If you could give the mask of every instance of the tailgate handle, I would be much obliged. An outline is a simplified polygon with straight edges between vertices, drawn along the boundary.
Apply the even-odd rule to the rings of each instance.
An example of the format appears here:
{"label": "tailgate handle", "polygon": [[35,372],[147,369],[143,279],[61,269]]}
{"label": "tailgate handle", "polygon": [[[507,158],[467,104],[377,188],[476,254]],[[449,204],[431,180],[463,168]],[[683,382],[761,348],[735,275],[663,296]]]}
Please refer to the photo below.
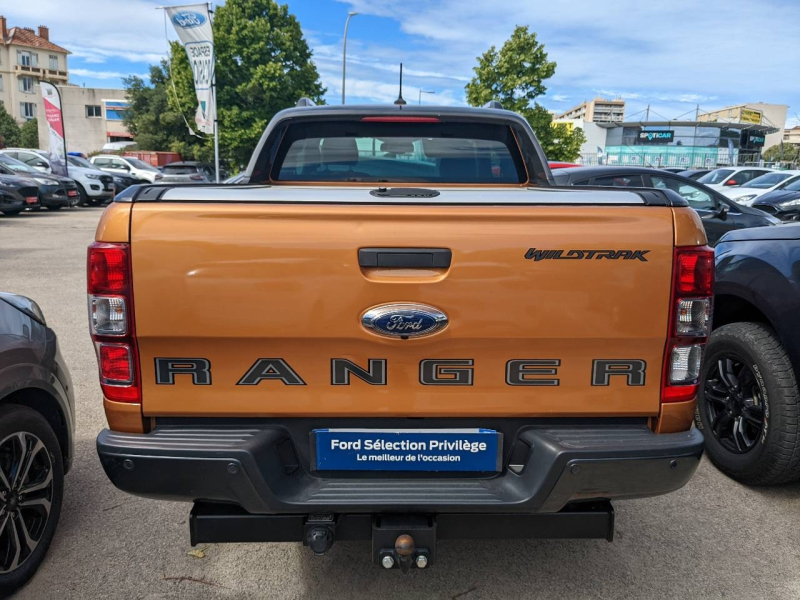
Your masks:
{"label": "tailgate handle", "polygon": [[358,250],[359,266],[365,268],[450,268],[452,255],[451,249],[433,248],[363,248]]}

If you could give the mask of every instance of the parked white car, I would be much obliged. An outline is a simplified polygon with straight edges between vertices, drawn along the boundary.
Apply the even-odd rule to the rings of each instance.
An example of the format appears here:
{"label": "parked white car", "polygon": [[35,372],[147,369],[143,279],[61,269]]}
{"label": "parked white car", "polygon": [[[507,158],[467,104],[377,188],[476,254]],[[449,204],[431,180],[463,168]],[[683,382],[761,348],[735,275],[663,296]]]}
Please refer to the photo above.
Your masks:
{"label": "parked white car", "polygon": [[782,189],[791,184],[800,181],[800,170],[785,170],[764,174],[738,187],[729,187],[720,191],[725,195],[739,204],[751,207],[757,198],[769,192]]}
{"label": "parked white car", "polygon": [[750,181],[767,173],[774,172],[774,169],[759,167],[721,167],[713,170],[698,179],[697,181],[713,189],[720,190],[735,186],[740,186]]}
{"label": "parked white car", "polygon": [[163,178],[161,172],[155,167],[139,159],[131,157],[112,155],[97,155],[90,158],[90,162],[95,165],[98,169],[111,173],[130,176],[153,184]]}
{"label": "parked white car", "polygon": [[[102,204],[114,198],[115,191],[113,176],[100,170],[74,166],[71,163],[68,167],[68,176],[76,181],[80,197],[79,203],[83,205],[92,204]],[[41,150],[35,149],[8,148],[0,150],[0,153],[10,156],[44,173],[52,173],[48,153]]]}

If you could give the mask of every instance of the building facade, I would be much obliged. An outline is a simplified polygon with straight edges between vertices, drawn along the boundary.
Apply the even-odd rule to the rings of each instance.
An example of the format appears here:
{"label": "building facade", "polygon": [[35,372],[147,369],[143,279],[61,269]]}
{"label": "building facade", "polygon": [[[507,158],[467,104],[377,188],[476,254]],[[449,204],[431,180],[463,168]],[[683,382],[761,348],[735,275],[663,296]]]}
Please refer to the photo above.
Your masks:
{"label": "building facade", "polygon": [[[107,142],[132,141],[132,137],[128,132],[123,122],[124,112],[128,105],[126,91],[121,89],[87,88],[72,85],[56,86],[60,93],[67,151],[88,154],[101,150]],[[44,119],[38,119],[40,149],[48,149],[49,139],[47,124]],[[43,100],[37,88],[37,111],[43,115]]]}
{"label": "building facade", "polygon": [[577,119],[585,122],[606,123],[620,123],[624,121],[625,101],[620,99],[614,100],[608,100],[600,98],[585,102],[559,115],[555,116],[556,121],[564,119],[571,120]]}
{"label": "building facade", "polygon": [[43,80],[62,85],[68,81],[68,72],[67,59],[69,51],[51,42],[49,38],[49,27],[41,26],[35,31],[31,28],[15,27],[9,28],[5,17],[0,16],[0,101],[8,112],[20,123],[38,116],[37,100],[40,95],[39,82]]}
{"label": "building facade", "polygon": [[712,168],[723,166],[760,164],[766,138],[783,130],[775,127],[745,123],[686,121],[644,121],[605,125],[608,129],[604,154],[605,163],[611,165],[630,165],[655,167]]}
{"label": "building facade", "polygon": [[758,102],[731,106],[698,115],[698,122],[732,123],[746,125],[764,126],[778,129],[777,131],[766,136],[765,148],[779,144],[782,140],[788,109],[788,105],[781,105]]}
{"label": "building facade", "polygon": [[580,163],[588,165],[597,164],[597,156],[603,154],[606,143],[608,128],[592,122],[588,122],[581,119],[558,119],[553,121],[553,124],[566,124],[570,130],[577,128],[582,130],[585,137],[585,141],[582,145],[580,151]]}
{"label": "building facade", "polygon": [[785,129],[783,137],[783,142],[797,146],[800,146],[800,125],[791,128]]}

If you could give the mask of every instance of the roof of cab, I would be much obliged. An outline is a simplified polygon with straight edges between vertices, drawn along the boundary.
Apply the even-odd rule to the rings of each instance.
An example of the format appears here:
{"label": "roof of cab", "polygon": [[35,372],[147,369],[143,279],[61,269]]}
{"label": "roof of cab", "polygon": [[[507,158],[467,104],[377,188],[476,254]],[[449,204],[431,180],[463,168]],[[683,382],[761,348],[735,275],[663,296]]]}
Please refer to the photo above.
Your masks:
{"label": "roof of cab", "polygon": [[519,114],[509,110],[494,108],[460,107],[428,105],[385,105],[372,104],[368,105],[327,105],[294,107],[283,110],[275,115],[275,120],[286,118],[319,116],[326,117],[391,116],[429,116],[451,118],[474,118],[512,120],[527,124],[526,120]]}

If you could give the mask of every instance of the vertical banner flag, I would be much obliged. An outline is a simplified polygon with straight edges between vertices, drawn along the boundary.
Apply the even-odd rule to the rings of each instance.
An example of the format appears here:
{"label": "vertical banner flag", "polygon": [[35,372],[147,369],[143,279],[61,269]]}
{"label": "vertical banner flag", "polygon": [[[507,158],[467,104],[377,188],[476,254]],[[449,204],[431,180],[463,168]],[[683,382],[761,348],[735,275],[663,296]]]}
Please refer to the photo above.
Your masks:
{"label": "vertical banner flag", "polygon": [[42,93],[45,115],[49,131],[49,154],[51,169],[54,174],[68,176],[64,127],[60,95],[55,85],[41,81],[40,85]]}
{"label": "vertical banner flag", "polygon": [[207,4],[198,4],[172,7],[165,7],[166,13],[173,25],[186,51],[193,73],[194,82],[198,103],[195,119],[198,129],[205,133],[214,133],[214,125],[216,118],[216,107],[213,87],[215,58],[212,27]]}

